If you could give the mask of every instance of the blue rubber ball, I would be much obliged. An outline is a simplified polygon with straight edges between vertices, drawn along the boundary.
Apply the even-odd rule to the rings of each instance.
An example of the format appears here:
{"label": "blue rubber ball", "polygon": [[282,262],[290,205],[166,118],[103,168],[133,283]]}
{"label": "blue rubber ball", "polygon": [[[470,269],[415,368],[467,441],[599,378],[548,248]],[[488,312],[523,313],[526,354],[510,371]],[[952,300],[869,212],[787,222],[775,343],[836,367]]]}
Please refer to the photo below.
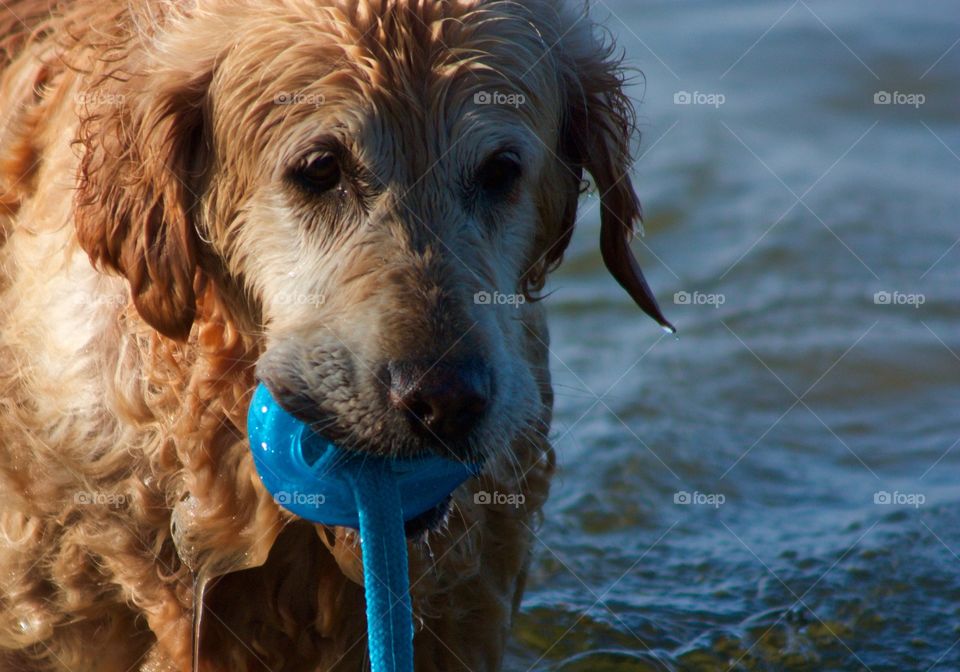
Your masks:
{"label": "blue rubber ball", "polygon": [[456,488],[479,470],[479,466],[432,455],[413,459],[392,459],[344,450],[314,432],[304,423],[285,411],[274,399],[265,385],[260,384],[255,391],[248,413],[248,434],[256,468],[264,485],[278,503],[296,515],[316,523],[360,528],[356,499],[352,484],[364,469],[386,470],[395,480],[399,489],[403,520],[407,521],[436,507]]}

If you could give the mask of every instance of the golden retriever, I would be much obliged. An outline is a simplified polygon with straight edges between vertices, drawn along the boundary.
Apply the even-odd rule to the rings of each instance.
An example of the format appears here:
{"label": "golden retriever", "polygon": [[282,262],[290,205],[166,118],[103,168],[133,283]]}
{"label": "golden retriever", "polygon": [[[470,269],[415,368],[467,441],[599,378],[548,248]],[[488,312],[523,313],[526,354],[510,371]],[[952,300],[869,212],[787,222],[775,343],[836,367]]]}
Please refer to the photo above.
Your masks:
{"label": "golden retriever", "polygon": [[592,175],[602,201],[601,249],[608,268],[642,308],[664,322],[627,243],[640,209],[628,175],[632,113],[619,60],[582,7],[544,0],[4,0],[0,16],[0,669],[84,672],[191,670],[196,613],[199,670],[361,670],[367,662],[358,540],[350,530],[308,524],[281,509],[257,479],[245,437],[246,405],[259,378],[286,407],[349,449],[407,455],[429,450],[487,463],[483,475],[460,487],[451,501],[409,525],[417,670],[498,670],[513,615],[520,601],[535,526],[555,465],[547,434],[552,406],[543,305],[535,299],[571,237],[585,170]]}

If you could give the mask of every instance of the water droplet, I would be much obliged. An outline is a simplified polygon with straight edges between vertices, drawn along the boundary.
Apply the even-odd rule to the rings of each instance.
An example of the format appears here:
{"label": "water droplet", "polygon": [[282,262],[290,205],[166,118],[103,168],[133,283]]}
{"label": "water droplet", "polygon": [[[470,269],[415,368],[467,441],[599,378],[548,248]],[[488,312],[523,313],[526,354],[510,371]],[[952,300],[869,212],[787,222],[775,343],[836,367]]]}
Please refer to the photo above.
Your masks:
{"label": "water droplet", "polygon": [[192,666],[193,672],[199,672],[200,659],[199,658],[201,634],[201,630],[204,608],[204,598],[209,578],[206,574],[202,573],[194,576],[193,591],[193,631],[192,654]]}

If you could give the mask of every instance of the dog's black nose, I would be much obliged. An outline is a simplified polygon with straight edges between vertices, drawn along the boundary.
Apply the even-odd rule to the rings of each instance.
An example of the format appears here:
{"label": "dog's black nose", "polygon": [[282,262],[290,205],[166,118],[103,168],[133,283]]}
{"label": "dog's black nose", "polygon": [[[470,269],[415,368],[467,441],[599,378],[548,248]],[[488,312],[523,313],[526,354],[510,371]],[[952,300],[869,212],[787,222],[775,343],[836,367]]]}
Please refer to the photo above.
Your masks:
{"label": "dog's black nose", "polygon": [[406,362],[392,362],[388,364],[389,384],[388,398],[391,405],[405,413],[412,430],[422,436],[443,440],[462,437],[474,428],[488,407],[491,396],[492,380],[489,368],[480,360],[470,360],[432,363]]}

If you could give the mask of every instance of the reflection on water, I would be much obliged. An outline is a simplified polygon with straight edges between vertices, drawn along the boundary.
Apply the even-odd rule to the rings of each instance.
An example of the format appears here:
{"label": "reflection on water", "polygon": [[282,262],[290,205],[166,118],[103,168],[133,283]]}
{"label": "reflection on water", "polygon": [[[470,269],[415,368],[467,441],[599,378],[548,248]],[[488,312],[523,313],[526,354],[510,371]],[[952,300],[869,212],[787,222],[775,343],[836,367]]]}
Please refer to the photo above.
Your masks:
{"label": "reflection on water", "polygon": [[598,228],[595,199],[584,201],[584,223],[551,287],[553,369],[557,391],[555,434],[561,465],[506,670],[960,670],[960,443],[960,348],[958,286],[960,189],[960,6],[951,2],[698,2],[606,0],[595,5],[645,78],[635,89],[644,136],[634,177],[647,211],[647,238],[635,248],[680,338],[664,336],[604,274],[595,245]]}

